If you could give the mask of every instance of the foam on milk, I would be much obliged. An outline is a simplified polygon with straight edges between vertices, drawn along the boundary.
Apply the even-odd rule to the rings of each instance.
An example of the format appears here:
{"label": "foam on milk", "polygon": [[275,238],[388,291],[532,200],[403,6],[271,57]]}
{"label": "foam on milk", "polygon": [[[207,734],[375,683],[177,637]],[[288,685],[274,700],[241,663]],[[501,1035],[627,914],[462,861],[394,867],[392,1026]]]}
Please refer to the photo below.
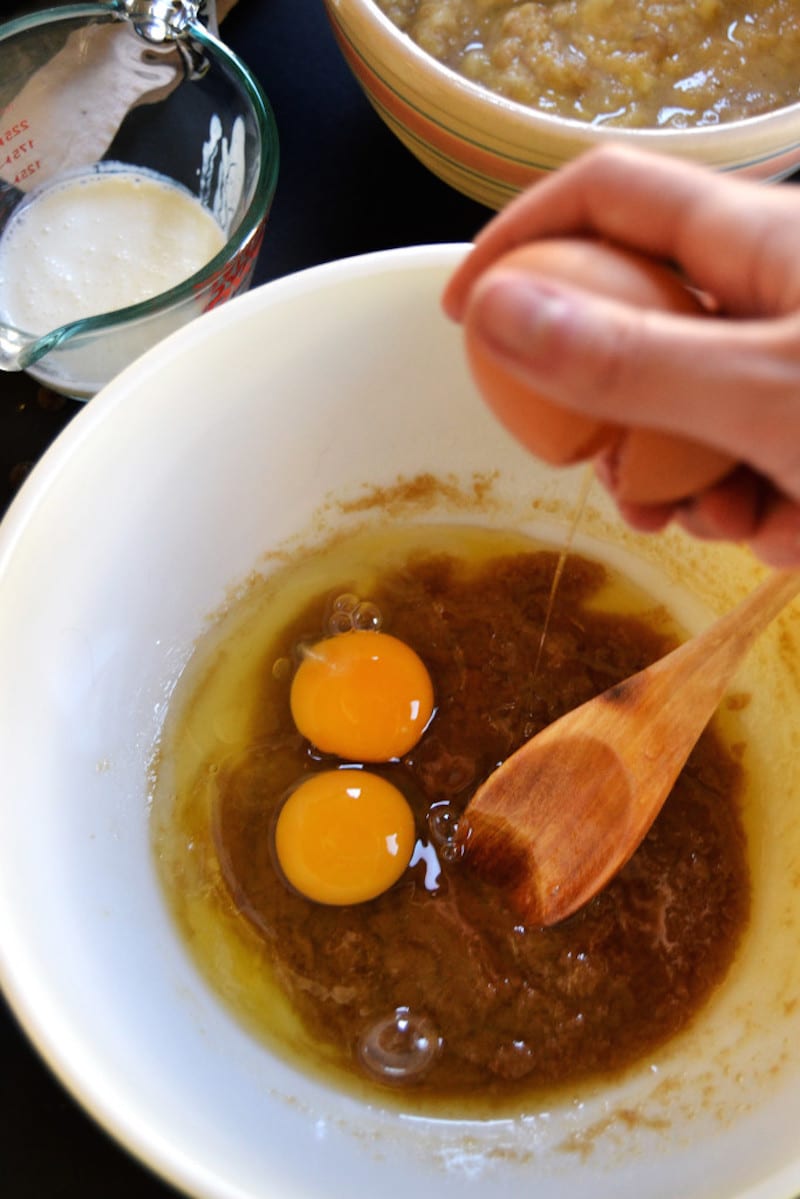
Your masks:
{"label": "foam on milk", "polygon": [[108,163],[104,168],[65,177],[33,194],[28,202],[16,209],[0,238],[0,318],[28,334],[41,335],[69,322],[114,311],[159,295],[190,277],[214,257],[224,245],[224,234],[213,217],[191,193],[155,173]]}

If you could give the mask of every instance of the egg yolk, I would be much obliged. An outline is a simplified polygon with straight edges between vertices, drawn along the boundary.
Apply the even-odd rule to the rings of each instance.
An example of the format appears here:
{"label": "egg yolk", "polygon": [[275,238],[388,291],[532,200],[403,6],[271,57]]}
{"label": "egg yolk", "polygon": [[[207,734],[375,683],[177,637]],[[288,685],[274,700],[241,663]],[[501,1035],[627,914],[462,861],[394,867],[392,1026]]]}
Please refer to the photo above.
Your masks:
{"label": "egg yolk", "polygon": [[324,639],[308,649],[293,679],[290,696],[291,712],[298,730],[321,751],[359,762],[388,761],[402,756],[416,744],[431,716],[433,709],[433,689],[429,674],[417,654],[405,643],[389,634],[367,630],[355,630]]}
{"label": "egg yolk", "polygon": [[275,830],[275,848],[280,866],[288,882],[305,897],[327,905],[350,905],[373,899],[393,885],[408,866],[415,842],[414,817],[404,796],[395,786],[375,774],[354,768],[314,773],[289,796],[279,814]]}

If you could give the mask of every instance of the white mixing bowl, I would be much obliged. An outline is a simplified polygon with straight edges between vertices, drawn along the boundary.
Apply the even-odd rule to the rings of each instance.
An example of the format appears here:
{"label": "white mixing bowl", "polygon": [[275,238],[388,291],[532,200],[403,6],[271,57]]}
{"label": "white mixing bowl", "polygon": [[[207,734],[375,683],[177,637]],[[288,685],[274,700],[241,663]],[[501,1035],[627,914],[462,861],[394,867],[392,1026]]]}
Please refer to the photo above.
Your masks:
{"label": "white mixing bowl", "polygon": [[[127,369],[80,413],[31,475],[0,529],[0,758],[3,774],[0,856],[0,977],[14,1010],[45,1059],[88,1110],[132,1151],[188,1193],[212,1199],[263,1199],[267,1196],[357,1199],[525,1197],[587,1199],[790,1199],[800,1191],[800,828],[798,610],[786,614],[762,637],[737,684],[753,696],[739,718],[756,784],[748,802],[754,881],[752,922],[729,978],[685,1033],[623,1077],[498,1121],[436,1121],[365,1103],[296,1071],[249,1035],[201,978],[170,918],[157,879],[149,842],[147,766],[174,682],[210,615],[250,571],[269,568],[269,552],[362,520],[454,519],[517,526],[557,542],[564,534],[581,475],[542,468],[514,443],[484,409],[466,373],[459,332],[439,314],[438,295],[463,246],[394,251],[324,266],[261,288],[196,321]],[[577,537],[577,548],[617,563],[669,604],[689,628],[698,628],[752,585],[762,571],[744,551],[698,545],[675,533],[648,539],[627,533],[597,488]],[[445,480],[433,503],[370,506],[370,490],[424,472]],[[344,511],[353,498],[366,501],[362,511]]]}

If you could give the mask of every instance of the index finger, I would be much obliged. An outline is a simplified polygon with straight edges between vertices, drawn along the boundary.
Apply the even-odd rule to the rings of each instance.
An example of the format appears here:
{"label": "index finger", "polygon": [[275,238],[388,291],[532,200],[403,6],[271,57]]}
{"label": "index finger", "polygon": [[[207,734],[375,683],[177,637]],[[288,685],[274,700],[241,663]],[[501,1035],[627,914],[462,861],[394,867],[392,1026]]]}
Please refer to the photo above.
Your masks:
{"label": "index finger", "polygon": [[770,315],[787,313],[800,305],[800,195],[790,189],[736,179],[686,161],[615,147],[589,151],[513,200],[477,237],[473,249],[451,278],[442,299],[446,313],[461,320],[472,284],[496,259],[518,246],[540,238],[565,235],[603,237],[656,258],[676,263],[694,285],[710,293],[727,313],[739,315]]}

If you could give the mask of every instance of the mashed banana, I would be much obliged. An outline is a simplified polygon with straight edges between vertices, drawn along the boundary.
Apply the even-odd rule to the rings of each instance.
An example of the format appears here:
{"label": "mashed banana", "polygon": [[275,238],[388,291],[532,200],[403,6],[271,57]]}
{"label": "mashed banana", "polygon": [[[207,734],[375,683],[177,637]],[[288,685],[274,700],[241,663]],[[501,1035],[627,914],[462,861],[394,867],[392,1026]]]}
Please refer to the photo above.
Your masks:
{"label": "mashed banana", "polygon": [[800,26],[796,0],[376,0],[388,17],[433,57],[473,81],[515,101],[564,117],[628,127],[688,127],[713,125],[763,113],[800,100]]}

